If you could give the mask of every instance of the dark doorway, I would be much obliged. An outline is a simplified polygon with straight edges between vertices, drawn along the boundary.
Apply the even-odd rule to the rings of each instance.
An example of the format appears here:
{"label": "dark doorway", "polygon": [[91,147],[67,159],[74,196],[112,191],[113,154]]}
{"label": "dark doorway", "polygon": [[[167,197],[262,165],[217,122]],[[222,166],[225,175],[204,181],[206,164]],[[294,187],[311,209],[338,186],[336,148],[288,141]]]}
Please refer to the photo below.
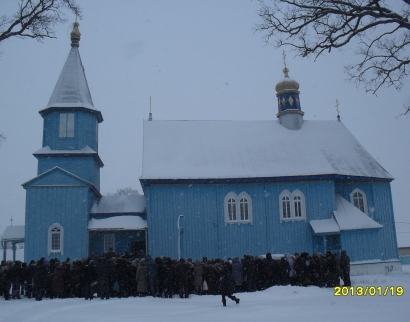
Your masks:
{"label": "dark doorway", "polygon": [[132,242],[131,249],[132,247],[132,252],[134,252],[134,254],[138,254],[141,250],[145,253],[144,254],[146,253],[146,243],[144,242]]}

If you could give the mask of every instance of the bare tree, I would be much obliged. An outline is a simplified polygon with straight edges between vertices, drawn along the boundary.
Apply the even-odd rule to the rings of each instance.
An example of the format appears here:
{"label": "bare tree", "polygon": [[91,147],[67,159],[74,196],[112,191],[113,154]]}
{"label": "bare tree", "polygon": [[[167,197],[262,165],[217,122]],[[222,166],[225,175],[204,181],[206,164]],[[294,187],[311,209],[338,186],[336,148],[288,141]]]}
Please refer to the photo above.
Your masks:
{"label": "bare tree", "polygon": [[27,38],[32,38],[40,41],[45,38],[56,38],[55,33],[55,25],[57,24],[66,22],[65,13],[66,10],[73,12],[77,17],[81,18],[81,8],[76,4],[75,0],[20,0],[15,13],[11,16],[4,15],[0,16],[0,42],[12,37]]}
{"label": "bare tree", "polygon": [[3,143],[6,139],[6,136],[2,133],[0,133],[0,147],[1,147]]}
{"label": "bare tree", "polygon": [[108,193],[107,196],[127,195],[130,195],[139,194],[138,190],[133,189],[130,187],[126,187],[124,188],[119,189],[114,193]]}
{"label": "bare tree", "polygon": [[[349,80],[364,87],[365,91],[375,94],[381,86],[393,87],[400,91],[404,80],[409,74],[410,54],[410,24],[409,20],[410,10],[410,0],[393,1],[363,0],[273,0],[268,4],[261,0],[261,5],[258,14],[263,21],[256,26],[256,30],[265,33],[264,38],[267,43],[274,39],[277,47],[288,45],[294,48],[299,56],[303,57],[312,56],[316,59],[325,52],[340,48],[352,43],[357,46],[356,55],[358,61],[345,67],[345,72],[349,75]],[[393,10],[391,5],[396,5]]]}

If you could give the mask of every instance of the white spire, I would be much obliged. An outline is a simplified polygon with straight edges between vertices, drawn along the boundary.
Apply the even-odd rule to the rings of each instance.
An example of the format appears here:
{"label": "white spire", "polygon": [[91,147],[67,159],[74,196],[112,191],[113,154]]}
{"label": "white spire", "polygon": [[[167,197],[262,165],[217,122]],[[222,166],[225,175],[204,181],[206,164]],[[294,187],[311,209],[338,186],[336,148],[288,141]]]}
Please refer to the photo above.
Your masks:
{"label": "white spire", "polygon": [[52,107],[81,107],[94,109],[93,103],[86,78],[84,69],[78,49],[80,37],[81,35],[78,28],[79,25],[76,21],[73,26],[73,30],[70,35],[71,37],[71,49],[60,75],[50,99],[47,105],[46,109]]}

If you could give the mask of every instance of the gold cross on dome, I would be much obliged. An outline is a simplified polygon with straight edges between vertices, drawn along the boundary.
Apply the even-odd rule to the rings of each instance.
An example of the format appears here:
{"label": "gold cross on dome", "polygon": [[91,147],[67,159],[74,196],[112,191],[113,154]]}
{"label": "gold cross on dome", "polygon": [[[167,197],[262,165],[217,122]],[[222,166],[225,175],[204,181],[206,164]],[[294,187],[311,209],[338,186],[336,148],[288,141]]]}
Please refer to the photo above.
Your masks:
{"label": "gold cross on dome", "polygon": [[286,67],[286,54],[284,50],[283,51],[283,55],[282,53],[284,65],[285,69]]}
{"label": "gold cross on dome", "polygon": [[339,102],[336,98],[336,107],[337,115],[339,115],[340,114],[339,109]]}

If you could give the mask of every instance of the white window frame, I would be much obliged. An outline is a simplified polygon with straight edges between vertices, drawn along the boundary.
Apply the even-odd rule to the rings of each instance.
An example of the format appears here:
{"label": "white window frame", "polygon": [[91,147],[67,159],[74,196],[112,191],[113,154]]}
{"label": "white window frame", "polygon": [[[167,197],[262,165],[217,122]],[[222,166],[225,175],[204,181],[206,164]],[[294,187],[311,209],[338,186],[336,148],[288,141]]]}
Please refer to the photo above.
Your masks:
{"label": "white window frame", "polygon": [[[238,196],[234,192],[230,192],[225,196],[224,203],[225,225],[230,224],[253,224],[252,205],[252,200],[249,194],[243,191]],[[247,209],[247,219],[241,219],[242,215],[245,215],[244,209],[245,204]],[[235,214],[232,213],[232,209],[236,209],[235,210]],[[246,203],[243,202],[243,199],[246,199]],[[232,204],[234,207],[232,208]]]}
{"label": "white window frame", "polygon": [[[280,221],[293,221],[306,220],[306,209],[305,196],[300,190],[296,189],[292,193],[288,190],[284,190],[279,196],[279,207]],[[290,216],[287,212],[285,217],[283,202],[290,203]],[[297,215],[297,209],[296,202],[300,207],[298,217]],[[286,209],[289,209],[287,205]]]}
{"label": "white window frame", "polygon": [[[115,234],[111,233],[109,234],[104,234],[104,253],[107,253],[110,249],[111,247],[114,252],[115,252]],[[110,239],[112,240],[109,240]]]}
{"label": "white window frame", "polygon": [[[58,223],[54,223],[49,227],[48,232],[48,255],[53,254],[55,254],[60,253],[58,254],[64,255],[64,231],[63,227],[59,224]],[[57,235],[58,234],[59,235],[59,239],[60,247],[57,249],[53,249],[53,235]],[[57,230],[59,231],[57,233],[56,229]]]}
{"label": "white window frame", "polygon": [[[350,200],[351,204],[355,206],[358,209],[367,215],[368,215],[368,211],[367,198],[366,193],[358,188],[355,188],[350,194]],[[355,200],[357,199],[354,195],[358,193],[360,193],[362,197],[361,197],[363,201],[363,210],[361,209],[356,205],[355,204]]]}
{"label": "white window frame", "polygon": [[75,117],[74,113],[60,113],[59,128],[59,137],[62,138],[72,138],[74,137],[75,127]]}

